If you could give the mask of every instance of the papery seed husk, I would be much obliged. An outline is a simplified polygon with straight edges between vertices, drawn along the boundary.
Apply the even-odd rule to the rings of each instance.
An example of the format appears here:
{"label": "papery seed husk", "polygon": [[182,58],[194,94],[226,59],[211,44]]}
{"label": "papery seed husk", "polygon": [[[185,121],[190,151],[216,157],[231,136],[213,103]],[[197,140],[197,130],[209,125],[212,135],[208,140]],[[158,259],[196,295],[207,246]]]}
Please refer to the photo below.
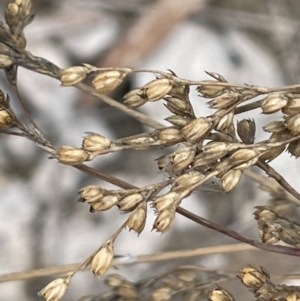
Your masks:
{"label": "papery seed husk", "polygon": [[216,128],[216,130],[221,132],[224,131],[228,130],[233,124],[234,114],[234,112],[230,111],[232,112],[230,112],[221,118],[215,128]]}
{"label": "papery seed husk", "polygon": [[241,177],[243,173],[241,170],[232,169],[223,175],[220,182],[224,190],[227,192],[231,190],[236,187],[239,182]]}
{"label": "papery seed husk", "polygon": [[165,145],[171,144],[175,144],[179,142],[183,141],[183,136],[181,130],[175,127],[168,127],[170,128],[165,128],[161,130],[159,130],[158,137],[162,144],[167,144]]}
{"label": "papery seed husk", "polygon": [[170,155],[171,162],[174,168],[174,171],[177,172],[185,168],[190,165],[194,158],[196,151],[196,147],[184,147],[177,150],[171,154]]}
{"label": "papery seed husk", "polygon": [[273,147],[270,151],[266,152],[260,156],[260,159],[261,161],[270,162],[276,158],[282,153],[285,151],[286,147],[286,145],[285,144],[281,145],[283,146]]}
{"label": "papery seed husk", "polygon": [[111,144],[111,141],[107,138],[99,134],[95,133],[88,133],[88,135],[84,137],[83,141],[82,142],[82,147],[84,150],[91,151],[91,152],[104,150],[109,148]]}
{"label": "papery seed husk", "polygon": [[67,68],[62,70],[60,75],[60,79],[62,84],[62,86],[70,86],[75,85],[79,83],[83,80],[84,80],[89,70],[87,67],[83,66],[75,66],[73,67]]}
{"label": "papery seed husk", "polygon": [[153,291],[151,295],[153,301],[167,301],[171,300],[172,294],[172,289],[168,287],[162,287]]}
{"label": "papery seed husk", "polygon": [[0,128],[6,128],[13,127],[15,124],[15,116],[7,109],[3,108],[1,109],[0,107]]}
{"label": "papery seed husk", "polygon": [[93,210],[96,211],[105,211],[110,209],[117,204],[119,200],[118,196],[114,195],[106,195],[94,202],[88,201],[88,202]]}
{"label": "papery seed husk", "polygon": [[241,274],[239,278],[240,278],[243,284],[247,287],[254,288],[252,289],[257,289],[261,287],[267,281],[267,277],[261,272],[255,268],[251,266],[249,266],[241,269]]}
{"label": "papery seed husk", "polygon": [[139,88],[132,90],[125,95],[123,99],[125,104],[130,107],[132,108],[136,108],[141,106],[145,104],[147,101],[147,99],[141,96],[142,92],[143,91]]}
{"label": "papery seed husk", "polygon": [[0,68],[3,69],[1,68],[6,68],[10,67],[13,63],[12,59],[8,56],[3,54],[0,54]]}
{"label": "papery seed husk", "polygon": [[122,300],[139,300],[139,294],[137,290],[133,284],[127,281],[128,282],[124,282],[119,286],[115,289],[117,295],[121,296],[122,298]]}
{"label": "papery seed husk", "polygon": [[287,94],[288,99],[289,98],[286,106],[281,110],[282,112],[283,113],[287,115],[293,115],[300,114],[300,95],[298,94],[292,95],[294,94]]}
{"label": "papery seed husk", "polygon": [[165,120],[169,122],[175,126],[181,128],[188,124],[189,120],[190,121],[187,117],[177,115],[173,115],[171,116],[166,118]]}
{"label": "papery seed husk", "polygon": [[90,185],[80,189],[80,191],[79,192],[83,201],[92,202],[98,200],[98,199],[103,197],[102,190],[100,187],[94,185]]}
{"label": "papery seed husk", "polygon": [[171,190],[174,191],[179,191],[184,190],[197,183],[201,181],[205,178],[205,176],[199,172],[193,171],[194,172],[187,173],[182,175],[178,177],[174,180],[173,185]]}
{"label": "papery seed husk", "polygon": [[287,149],[289,153],[297,158],[300,157],[300,141],[298,140],[296,141],[294,141],[289,144]]}
{"label": "papery seed husk", "polygon": [[201,117],[192,121],[182,128],[182,132],[184,137],[186,141],[195,142],[201,139],[202,138],[211,130],[212,124],[211,120],[208,118]]}
{"label": "papery seed husk", "polygon": [[112,91],[119,86],[122,82],[127,73],[125,72],[120,71],[116,70],[111,70],[107,71],[100,71],[94,78],[92,82],[94,89],[99,93],[108,93]]}
{"label": "papery seed husk", "polygon": [[61,146],[57,151],[57,157],[60,162],[65,164],[72,165],[79,164],[85,161],[88,157],[88,153],[84,150],[71,146]]}
{"label": "papery seed husk", "polygon": [[163,233],[169,230],[171,227],[174,221],[175,217],[175,211],[176,207],[175,206],[171,206],[159,212],[154,223],[153,228],[152,230],[156,229],[157,232],[161,232]]}
{"label": "papery seed husk", "polygon": [[283,94],[277,93],[273,93],[275,94],[270,94],[261,100],[261,107],[264,114],[271,114],[278,111],[287,105],[288,100],[286,96]]}
{"label": "papery seed husk", "polygon": [[109,239],[107,242],[103,244],[99,251],[94,255],[91,261],[91,270],[95,275],[100,276],[106,272],[106,271],[110,266],[113,259],[114,254],[113,247],[113,242]]}
{"label": "papery seed husk", "polygon": [[129,229],[134,231],[138,233],[138,235],[142,232],[144,228],[146,223],[147,213],[147,204],[144,200],[144,202],[140,203],[137,208],[133,211],[132,211],[127,220],[127,225]]}
{"label": "papery seed husk", "polygon": [[300,132],[300,114],[298,114],[293,116],[292,116],[286,119],[285,122],[286,126],[294,135],[298,135]]}
{"label": "papery seed husk", "polygon": [[174,82],[172,80],[164,78],[160,78],[152,81],[148,83],[141,88],[141,96],[149,101],[156,101],[163,98],[164,97],[171,91]]}
{"label": "papery seed husk", "polygon": [[210,80],[204,80],[201,85],[197,87],[197,91],[200,92],[202,97],[210,98],[217,97],[221,95],[226,91],[226,87],[220,86],[215,85],[215,86],[208,84],[218,83],[218,81]]}
{"label": "papery seed husk", "polygon": [[177,206],[179,201],[180,201],[180,195],[179,193],[174,191],[171,191],[167,193],[158,197],[153,201],[153,205],[157,211],[161,211],[165,209],[170,207],[172,205]]}
{"label": "papery seed husk", "polygon": [[126,278],[122,276],[119,274],[110,274],[106,276],[104,283],[109,286],[112,287],[117,287],[121,285],[122,283],[127,282]]}
{"label": "papery seed husk", "polygon": [[217,109],[223,109],[227,108],[237,102],[237,101],[239,97],[239,93],[234,92],[230,91],[230,92],[225,93],[213,99],[206,104],[208,104],[210,108]]}
{"label": "papery seed husk", "polygon": [[210,292],[209,296],[211,301],[234,301],[234,299],[231,293],[223,288],[219,287],[217,287],[217,288]]}
{"label": "papery seed husk", "polygon": [[123,211],[130,211],[134,209],[138,206],[139,203],[143,201],[144,197],[141,193],[133,193],[121,199],[118,204],[119,209]]}
{"label": "papery seed husk", "polygon": [[284,125],[284,122],[282,121],[273,121],[269,123],[263,127],[263,130],[267,132],[274,133],[279,133],[285,130],[286,129]]}
{"label": "papery seed husk", "polygon": [[246,144],[253,144],[255,139],[256,126],[254,120],[247,119],[243,119],[237,123],[237,132],[242,141]]}

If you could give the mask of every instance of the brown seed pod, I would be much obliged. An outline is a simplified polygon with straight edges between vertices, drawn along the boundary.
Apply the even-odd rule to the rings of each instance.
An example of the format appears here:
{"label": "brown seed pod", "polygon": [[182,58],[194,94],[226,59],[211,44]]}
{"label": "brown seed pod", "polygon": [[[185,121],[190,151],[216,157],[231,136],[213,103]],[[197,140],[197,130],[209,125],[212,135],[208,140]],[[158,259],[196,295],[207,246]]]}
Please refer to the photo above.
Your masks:
{"label": "brown seed pod", "polygon": [[168,287],[162,287],[153,291],[151,296],[153,301],[167,301],[171,300],[172,296],[172,289]]}
{"label": "brown seed pod", "polygon": [[218,287],[214,289],[214,290],[209,293],[209,300],[214,301],[234,301],[234,299],[231,293],[223,288],[222,288],[218,286]]}
{"label": "brown seed pod", "polygon": [[127,196],[126,196],[119,201],[118,204],[119,209],[126,212],[128,211],[132,211],[134,209],[144,200],[144,196],[140,193],[134,193]]}
{"label": "brown seed pod", "polygon": [[215,109],[225,109],[231,106],[235,103],[236,103],[239,98],[239,93],[238,93],[230,91],[228,92],[223,94],[211,100],[207,103],[210,108]]}
{"label": "brown seed pod", "polygon": [[194,158],[196,153],[196,147],[194,146],[187,146],[178,149],[169,155],[170,161],[172,165],[174,172],[177,172],[182,170],[190,165]]}
{"label": "brown seed pod", "polygon": [[156,198],[153,202],[153,206],[158,212],[168,208],[172,205],[177,206],[180,200],[180,195],[179,193],[174,191],[171,191],[167,193]]}
{"label": "brown seed pod", "polygon": [[83,80],[84,80],[86,76],[90,71],[88,67],[84,66],[76,66],[68,68],[62,70],[60,76],[60,80],[62,84],[62,86],[70,86],[75,85],[79,83]]}
{"label": "brown seed pod", "polygon": [[0,69],[6,68],[10,67],[13,63],[12,59],[8,56],[3,54],[0,54]]}
{"label": "brown seed pod", "polygon": [[171,227],[174,221],[175,217],[175,213],[176,207],[173,205],[171,205],[171,206],[159,212],[154,223],[153,228],[152,230],[156,229],[157,232],[161,232],[163,233],[169,230]]}
{"label": "brown seed pod", "polygon": [[172,145],[183,141],[183,135],[180,129],[179,129],[175,127],[169,127],[161,130],[159,130],[158,135],[159,140],[161,141],[161,144],[166,145]]}
{"label": "brown seed pod", "polygon": [[300,132],[300,114],[296,114],[298,115],[290,116],[285,119],[285,124],[287,128],[291,131],[293,135],[298,135]]}
{"label": "brown seed pod", "polygon": [[130,231],[131,230],[132,230],[138,233],[138,235],[142,232],[144,228],[146,223],[147,213],[147,203],[144,201],[140,203],[135,210],[131,212],[127,220],[127,225]]}
{"label": "brown seed pod", "polygon": [[99,200],[103,197],[103,190],[99,187],[95,185],[89,185],[79,190],[80,197],[79,201],[83,202],[92,203]]}
{"label": "brown seed pod", "polygon": [[0,107],[0,128],[9,128],[14,126],[15,124],[15,117],[14,115],[8,108],[4,107]]}
{"label": "brown seed pod", "polygon": [[269,123],[263,127],[263,130],[267,132],[274,133],[280,133],[286,130],[285,126],[283,121],[273,121]]}
{"label": "brown seed pod", "polygon": [[176,115],[172,115],[172,116],[167,117],[165,120],[169,122],[175,126],[179,128],[181,128],[187,125],[190,120],[187,117],[183,116]]}
{"label": "brown seed pod", "polygon": [[240,275],[238,275],[238,277],[246,287],[253,288],[251,289],[256,290],[262,287],[267,281],[269,276],[267,272],[263,269],[259,270],[251,266],[248,266],[243,268],[242,267]]}
{"label": "brown seed pod", "polygon": [[253,144],[255,139],[255,135],[256,129],[255,121],[252,119],[253,120],[247,119],[243,119],[237,123],[237,132],[242,141],[246,144]]}
{"label": "brown seed pod", "polygon": [[291,155],[296,157],[296,158],[300,157],[300,141],[298,140],[296,141],[294,141],[289,144],[287,149],[288,151]]}

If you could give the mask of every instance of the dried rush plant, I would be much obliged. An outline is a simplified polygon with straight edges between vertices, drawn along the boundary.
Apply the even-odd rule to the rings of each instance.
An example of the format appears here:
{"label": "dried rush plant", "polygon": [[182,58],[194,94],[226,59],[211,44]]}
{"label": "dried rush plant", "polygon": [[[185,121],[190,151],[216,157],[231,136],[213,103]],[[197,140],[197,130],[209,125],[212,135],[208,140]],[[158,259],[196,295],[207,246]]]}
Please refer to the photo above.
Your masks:
{"label": "dried rush plant", "polygon": [[[275,195],[279,195],[288,202],[300,203],[300,194],[278,173],[268,164],[286,150],[297,159],[300,155],[300,91],[300,85],[270,88],[253,85],[228,83],[220,74],[207,72],[212,80],[192,81],[178,77],[175,73],[156,70],[138,70],[127,68],[99,68],[86,64],[62,69],[45,59],[34,55],[27,50],[24,29],[33,19],[31,0],[15,0],[8,3],[5,13],[6,24],[0,22],[0,65],[28,117],[28,124],[23,124],[15,113],[7,96],[1,91],[0,96],[0,132],[9,135],[15,135],[29,139],[60,162],[80,170],[92,176],[109,182],[121,188],[117,190],[109,190],[93,185],[79,189],[79,201],[86,203],[93,212],[104,211],[116,206],[125,214],[124,223],[96,250],[80,263],[66,269],[64,274],[47,285],[38,293],[48,301],[57,301],[63,297],[72,278],[79,269],[87,268],[100,277],[114,264],[114,242],[125,228],[141,234],[146,223],[148,206],[157,214],[152,229],[164,233],[172,227],[177,213],[195,222],[263,250],[300,257],[300,224],[281,216],[275,208],[264,206],[257,207],[254,214],[257,221],[261,242],[251,239],[218,224],[211,222],[180,207],[181,202],[204,183],[213,177],[219,178],[224,191],[228,192],[237,186],[243,174],[249,175],[261,184],[261,188]],[[151,127],[153,131],[112,141],[99,133],[87,133],[80,146],[64,145],[56,148],[34,121],[18,90],[17,81],[17,70],[19,66],[50,76],[60,81],[63,86],[73,86],[89,93]],[[220,287],[207,291],[211,282],[218,283],[232,277],[232,273],[221,274],[212,269],[194,266],[184,266],[133,284],[119,275],[110,274],[105,281],[112,288],[110,292],[103,295],[87,297],[83,300],[144,300],[167,301],[179,297],[194,301],[205,296],[214,301],[233,301],[231,293]],[[97,157],[124,149],[142,150],[155,146],[166,148],[174,145],[179,146],[157,160],[158,168],[167,174],[167,180],[140,188],[85,165],[84,162],[93,160]],[[264,268],[258,269],[252,266],[241,268],[239,276],[243,284],[252,290],[256,300],[282,300],[293,301],[300,298],[298,287],[284,285],[278,286],[271,282],[269,274]],[[234,115],[260,108],[263,114],[272,114],[281,110],[283,117],[281,121],[275,120],[263,126],[263,131],[270,133],[270,137],[263,141],[255,141],[255,120],[245,119],[236,123]],[[141,72],[153,74],[153,80],[131,91],[124,96],[124,105],[104,95],[119,86],[127,75]],[[171,114],[166,120],[171,124],[166,127],[133,109],[137,107],[162,100]],[[208,99],[207,105],[215,112],[209,116],[195,116],[189,97],[189,91],[194,85],[202,98]],[[273,182],[266,177],[255,174],[248,169],[254,165],[262,169]],[[199,274],[207,273],[204,281]],[[257,100],[253,99],[259,96],[264,96]]]}

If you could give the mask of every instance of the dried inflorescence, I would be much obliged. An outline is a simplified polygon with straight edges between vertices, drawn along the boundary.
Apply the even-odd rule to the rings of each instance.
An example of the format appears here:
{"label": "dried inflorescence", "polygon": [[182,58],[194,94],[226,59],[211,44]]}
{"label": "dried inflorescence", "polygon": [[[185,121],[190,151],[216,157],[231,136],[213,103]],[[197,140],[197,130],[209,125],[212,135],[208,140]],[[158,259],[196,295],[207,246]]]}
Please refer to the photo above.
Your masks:
{"label": "dried inflorescence", "polygon": [[278,214],[274,208],[267,206],[257,206],[254,215],[256,220],[258,224],[259,232],[262,242],[272,244],[282,242],[289,245],[295,246],[296,248],[300,248],[300,224],[297,222],[289,219]]}
{"label": "dried inflorescence", "polygon": [[[113,257],[113,243],[122,230],[127,228],[141,234],[145,226],[147,218],[147,210],[149,203],[156,216],[152,229],[162,233],[168,231],[173,225],[178,208],[182,201],[208,180],[217,177],[225,192],[231,191],[238,185],[244,173],[251,167],[255,165],[264,170],[295,197],[300,200],[299,194],[275,172],[271,172],[267,163],[278,157],[285,149],[297,159],[300,154],[300,86],[272,89],[256,86],[231,84],[220,74],[209,72],[210,80],[192,81],[178,77],[173,71],[145,70],[137,70],[129,68],[100,68],[87,64],[83,64],[62,69],[43,58],[36,57],[25,49],[26,45],[24,29],[33,19],[31,0],[13,0],[8,3],[5,13],[6,25],[0,22],[0,68],[4,70],[31,124],[28,126],[20,122],[10,105],[9,98],[0,90],[0,132],[26,137],[50,154],[50,158],[56,159],[61,163],[86,171],[86,167],[83,163],[111,153],[127,149],[136,151],[158,146],[169,150],[157,159],[158,169],[166,173],[167,180],[138,188],[108,176],[103,178],[123,188],[119,190],[108,190],[95,185],[88,185],[79,191],[80,201],[89,204],[91,212],[105,211],[115,207],[127,214],[124,224],[94,253],[81,266],[90,266],[94,274],[101,275],[110,267]],[[153,75],[153,80],[128,92],[124,97],[124,106],[107,97],[103,98],[120,109],[154,128],[152,131],[113,140],[99,133],[87,132],[80,146],[63,145],[56,148],[35,123],[17,89],[17,70],[19,66],[50,76],[59,80],[62,86],[75,86],[99,97],[104,93],[110,93],[120,85],[128,75],[146,72]],[[281,216],[269,207],[258,207],[255,213],[263,243],[276,243],[281,241],[299,248],[300,242],[299,225]],[[280,111],[283,115],[281,121],[276,118],[261,128],[271,136],[265,141],[255,141],[257,127],[254,119],[235,120],[236,114],[261,107],[263,114],[271,115]],[[166,119],[171,125],[163,126],[132,109],[157,101],[162,101],[170,114]],[[73,274],[49,284],[41,293],[48,301],[57,301],[64,293]],[[212,114],[207,116],[196,116],[189,95],[193,86],[207,102],[207,106],[212,110]],[[253,286],[252,281],[257,282],[257,287],[263,283],[272,287],[266,273],[244,268],[244,279],[253,279],[247,285]],[[152,300],[170,300],[174,294],[164,286],[158,288],[152,295]],[[212,300],[232,301],[230,293],[219,287],[209,295]],[[140,298],[132,287],[124,282],[124,286],[117,290],[133,300]],[[91,168],[88,173],[104,177]],[[198,296],[193,293],[190,297],[194,301]]]}

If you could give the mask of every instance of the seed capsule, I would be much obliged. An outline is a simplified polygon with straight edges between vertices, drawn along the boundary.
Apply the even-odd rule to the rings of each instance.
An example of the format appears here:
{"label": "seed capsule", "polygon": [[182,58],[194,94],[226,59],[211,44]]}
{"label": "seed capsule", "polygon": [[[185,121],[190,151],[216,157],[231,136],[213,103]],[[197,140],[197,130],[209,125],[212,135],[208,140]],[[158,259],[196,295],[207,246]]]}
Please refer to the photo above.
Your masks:
{"label": "seed capsule", "polygon": [[86,202],[90,204],[90,210],[91,212],[98,211],[105,211],[110,209],[118,203],[119,199],[119,197],[115,195],[106,195],[101,198],[100,197],[97,201],[91,202]]}
{"label": "seed capsule", "polygon": [[118,71],[120,70],[101,71],[96,75],[92,82],[93,86],[98,93],[108,93],[112,91],[121,84],[124,78],[128,73],[129,72],[127,71],[131,69],[125,69],[124,71],[122,70]]}
{"label": "seed capsule", "polygon": [[1,69],[10,67],[13,63],[12,59],[8,56],[3,54],[0,54],[0,67]]}
{"label": "seed capsule", "polygon": [[273,94],[269,94],[268,96],[261,100],[261,107],[264,114],[271,114],[278,111],[286,106],[288,102],[288,100],[286,96],[283,94],[275,93]]}
{"label": "seed capsule", "polygon": [[142,201],[134,211],[132,211],[127,220],[127,225],[130,230],[133,230],[138,233],[138,235],[142,232],[145,226],[147,215],[147,203]]}
{"label": "seed capsule", "polygon": [[182,128],[182,132],[184,137],[186,141],[195,142],[201,139],[202,138],[211,130],[212,124],[211,120],[208,118],[200,117],[190,122],[184,127]]}
{"label": "seed capsule", "polygon": [[203,180],[205,176],[199,172],[195,171],[192,171],[192,172],[184,174],[176,178],[173,183],[174,183],[171,190],[179,192],[184,190],[197,183]]}
{"label": "seed capsule", "polygon": [[210,80],[204,80],[201,85],[197,87],[197,91],[201,93],[201,96],[207,98],[211,98],[220,96],[226,91],[226,87],[214,85],[211,85],[218,83],[218,81]]}
{"label": "seed capsule", "polygon": [[251,266],[249,266],[241,269],[241,273],[238,277],[242,282],[245,286],[253,289],[256,290],[262,287],[267,280],[268,278],[268,274],[266,277],[266,273],[263,269],[262,272]]}
{"label": "seed capsule", "polygon": [[253,144],[255,139],[256,126],[254,120],[247,119],[243,119],[237,123],[237,132],[242,141],[246,144]]}
{"label": "seed capsule", "polygon": [[175,172],[182,170],[191,164],[195,156],[196,150],[196,148],[194,147],[183,147],[170,154],[170,161],[173,166]]}
{"label": "seed capsule", "polygon": [[209,296],[209,300],[214,301],[234,301],[234,299],[231,293],[223,288],[222,288],[218,286],[217,288],[210,292]]}
{"label": "seed capsule", "polygon": [[[231,111],[231,112],[227,114],[222,117],[221,118],[217,124],[215,128],[216,128],[216,130],[221,132],[225,131],[229,129],[233,126],[234,112]],[[221,112],[220,110],[219,112]]]}
{"label": "seed capsule", "polygon": [[109,148],[111,144],[111,141],[107,138],[99,134],[95,133],[88,133],[88,135],[84,137],[84,138],[82,142],[82,149],[93,152],[104,150]]}
{"label": "seed capsule", "polygon": [[139,88],[132,90],[125,95],[123,99],[124,99],[124,103],[128,106],[132,108],[136,108],[141,106],[145,104],[147,101],[147,99],[146,99],[141,96],[142,94],[142,90]]}
{"label": "seed capsule", "polygon": [[227,192],[231,190],[236,187],[237,183],[238,184],[243,173],[241,170],[232,169],[223,175],[221,179],[221,184],[224,190]]}
{"label": "seed capsule", "polygon": [[81,189],[78,193],[79,193],[81,197],[79,200],[80,201],[90,203],[97,201],[103,197],[102,189],[99,187],[94,185],[90,185]]}
{"label": "seed capsule", "polygon": [[181,130],[175,127],[168,127],[170,128],[165,128],[161,130],[159,130],[158,137],[161,142],[161,144],[166,145],[170,145],[175,144],[179,142],[183,141],[183,136]]}
{"label": "seed capsule", "polygon": [[127,196],[121,199],[118,204],[119,209],[123,211],[130,211],[136,208],[140,202],[141,203],[143,201],[144,197],[141,193],[134,193],[132,194]]}
{"label": "seed capsule", "polygon": [[168,287],[162,287],[153,291],[151,296],[153,301],[167,301],[171,300],[172,296],[172,289]]}
{"label": "seed capsule", "polygon": [[61,72],[60,79],[63,87],[64,86],[70,86],[75,85],[79,83],[83,80],[84,80],[86,76],[90,71],[86,66],[76,66],[65,69],[64,68]]}
{"label": "seed capsule", "polygon": [[153,228],[152,230],[156,229],[157,232],[161,232],[163,233],[170,229],[174,221],[175,217],[175,211],[176,207],[173,205],[159,212],[157,217],[154,223]]}
{"label": "seed capsule", "polygon": [[300,114],[299,114],[292,116],[286,119],[285,122],[286,126],[293,134],[294,135],[298,135],[300,132]]}
{"label": "seed capsule", "polygon": [[230,92],[225,93],[213,99],[207,103],[210,108],[215,109],[225,109],[237,102],[239,95],[239,93],[234,92],[230,91]]}
{"label": "seed capsule", "polygon": [[91,261],[91,270],[95,275],[100,276],[106,272],[106,271],[110,266],[113,259],[114,254],[113,247],[113,242],[112,240],[108,240],[108,241],[104,243],[100,249],[93,257]]}
{"label": "seed capsule", "polygon": [[282,108],[281,112],[287,115],[293,115],[300,114],[300,95],[298,94],[293,94],[289,93],[288,95],[287,93],[288,101],[286,106]]}
{"label": "seed capsule", "polygon": [[177,206],[180,200],[180,195],[178,192],[172,191],[158,197],[153,201],[153,205],[158,212],[159,212],[170,207],[172,205]]}
{"label": "seed capsule", "polygon": [[287,150],[288,150],[288,151],[291,155],[296,157],[296,158],[300,157],[300,141],[298,140],[299,141],[294,141],[290,143]]}
{"label": "seed capsule", "polygon": [[144,98],[149,101],[156,101],[163,98],[165,96],[170,92],[173,86],[173,81],[169,79],[164,78],[160,78],[152,81],[148,83],[141,88],[141,94],[142,98]]}
{"label": "seed capsule", "polygon": [[179,128],[181,128],[187,125],[189,121],[189,119],[183,116],[176,115],[172,115],[172,116],[166,118],[165,120],[169,122],[175,126]]}
{"label": "seed capsule", "polygon": [[69,276],[65,276],[67,277],[58,278],[51,282],[38,293],[38,295],[43,297],[47,300],[45,301],[58,301],[62,298],[66,291],[70,282],[71,277]]}
{"label": "seed capsule", "polygon": [[273,121],[269,123],[263,127],[263,130],[267,132],[274,133],[279,133],[285,130],[286,129],[284,125],[283,121]]}
{"label": "seed capsule", "polygon": [[60,162],[66,164],[70,165],[74,165],[79,164],[85,161],[88,157],[88,153],[84,150],[71,146],[61,146],[57,151],[57,157]]}
{"label": "seed capsule", "polygon": [[0,128],[7,128],[11,127],[15,125],[15,116],[6,108],[2,107],[2,109],[0,106]]}

